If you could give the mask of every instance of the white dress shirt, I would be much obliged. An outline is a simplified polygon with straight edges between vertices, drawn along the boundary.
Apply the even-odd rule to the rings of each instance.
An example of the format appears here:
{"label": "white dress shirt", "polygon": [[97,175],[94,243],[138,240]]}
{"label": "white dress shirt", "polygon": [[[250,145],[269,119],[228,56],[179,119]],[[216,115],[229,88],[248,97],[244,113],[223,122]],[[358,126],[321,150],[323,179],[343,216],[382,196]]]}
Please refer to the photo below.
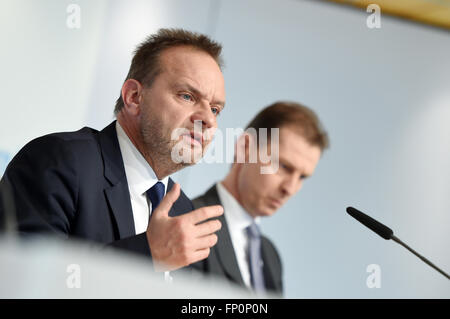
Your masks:
{"label": "white dress shirt", "polygon": [[237,260],[241,275],[244,282],[247,287],[251,287],[248,251],[248,236],[246,230],[253,222],[260,223],[260,217],[253,218],[246,211],[221,183],[217,183],[216,186],[219,197],[220,200],[224,209],[224,216],[227,224]]}
{"label": "white dress shirt", "polygon": [[[151,203],[146,194],[147,191],[159,181],[151,167],[142,155],[136,148],[120,125],[118,121],[116,121],[116,128],[120,150],[122,155],[130,196],[134,222],[136,234],[140,234],[145,232],[147,228],[150,214],[152,210]],[[165,194],[167,191],[168,177],[161,180],[165,187]]]}
{"label": "white dress shirt", "polygon": [[[136,148],[122,128],[117,120],[116,122],[116,129],[119,145],[123,160],[130,196],[133,216],[135,229],[136,234],[144,233],[147,229],[150,215],[152,211],[152,205],[146,194],[147,191],[159,181],[163,183],[165,188],[164,196],[167,192],[168,176],[161,180],[159,180],[151,167],[142,155]],[[169,271],[164,273],[165,282],[172,282],[172,278]]]}

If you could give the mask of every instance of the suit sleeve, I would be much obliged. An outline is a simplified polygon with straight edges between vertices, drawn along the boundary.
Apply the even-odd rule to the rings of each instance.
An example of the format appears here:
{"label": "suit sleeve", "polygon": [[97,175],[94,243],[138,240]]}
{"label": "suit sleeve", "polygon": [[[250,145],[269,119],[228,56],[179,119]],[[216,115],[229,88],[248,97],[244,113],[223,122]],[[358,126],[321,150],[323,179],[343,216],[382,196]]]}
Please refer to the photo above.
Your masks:
{"label": "suit sleeve", "polygon": [[24,233],[49,233],[61,235],[66,238],[70,232],[70,226],[76,210],[78,182],[76,172],[76,161],[72,152],[65,142],[55,137],[47,136],[35,140],[26,145],[13,159],[8,166],[0,183],[0,191],[3,197],[11,197],[3,201],[10,203],[9,207],[0,207],[0,215],[15,216],[19,232]]}

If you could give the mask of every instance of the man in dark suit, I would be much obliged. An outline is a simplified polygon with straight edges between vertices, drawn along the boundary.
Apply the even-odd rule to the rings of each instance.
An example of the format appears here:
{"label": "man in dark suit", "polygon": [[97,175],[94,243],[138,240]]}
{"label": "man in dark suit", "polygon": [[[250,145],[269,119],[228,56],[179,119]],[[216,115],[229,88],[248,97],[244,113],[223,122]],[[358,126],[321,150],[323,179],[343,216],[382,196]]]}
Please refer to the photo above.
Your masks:
{"label": "man in dark suit", "polygon": [[214,234],[221,226],[218,221],[199,222],[222,215],[222,207],[216,206],[195,210],[189,200],[169,176],[199,158],[208,144],[206,134],[217,127],[216,116],[223,109],[225,101],[224,81],[221,71],[220,45],[205,36],[179,29],[163,29],[146,39],[137,49],[114,110],[117,119],[101,131],[85,127],[77,132],[57,133],[37,138],[26,145],[9,164],[0,183],[0,191],[5,203],[13,203],[14,211],[0,206],[0,220],[7,214],[16,216],[19,233],[54,233],[66,238],[79,238],[126,249],[151,257],[156,271],[168,271],[178,269],[206,258],[218,237]]}
{"label": "man in dark suit", "polygon": [[[260,233],[258,225],[260,217],[271,216],[293,195],[299,191],[305,179],[312,175],[323,151],[328,145],[328,137],[315,113],[306,107],[296,103],[278,102],[264,109],[251,121],[246,130],[237,140],[235,159],[230,171],[223,181],[214,185],[203,195],[193,200],[195,208],[219,204],[224,207],[224,214],[218,218],[222,224],[222,228],[217,232],[218,242],[211,250],[210,254],[203,266],[205,272],[226,279],[235,284],[247,287],[259,293],[269,293],[282,295],[282,263],[280,257],[271,241]],[[264,140],[265,135],[260,132],[267,130],[268,141]]]}

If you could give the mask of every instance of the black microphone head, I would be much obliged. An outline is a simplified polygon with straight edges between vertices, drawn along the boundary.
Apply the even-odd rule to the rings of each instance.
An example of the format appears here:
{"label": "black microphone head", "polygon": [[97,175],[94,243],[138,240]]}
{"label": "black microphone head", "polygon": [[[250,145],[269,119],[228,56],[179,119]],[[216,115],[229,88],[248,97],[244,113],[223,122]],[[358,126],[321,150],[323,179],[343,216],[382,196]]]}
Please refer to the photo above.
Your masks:
{"label": "black microphone head", "polygon": [[349,215],[353,217],[376,233],[383,238],[387,240],[391,239],[393,235],[393,231],[388,227],[380,223],[374,219],[358,210],[352,207],[347,207],[346,211]]}

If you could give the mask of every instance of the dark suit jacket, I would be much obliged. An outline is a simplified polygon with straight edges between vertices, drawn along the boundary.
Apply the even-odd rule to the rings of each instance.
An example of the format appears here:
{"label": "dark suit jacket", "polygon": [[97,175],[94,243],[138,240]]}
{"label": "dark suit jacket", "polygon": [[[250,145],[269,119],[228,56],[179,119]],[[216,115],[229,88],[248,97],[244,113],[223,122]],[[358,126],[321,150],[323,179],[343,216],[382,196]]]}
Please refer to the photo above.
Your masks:
{"label": "dark suit jacket", "polygon": [[[241,286],[245,286],[239,268],[226,221],[224,215],[226,214],[226,210],[223,215],[218,218],[222,224],[222,228],[216,233],[218,237],[218,242],[211,250],[209,257],[203,262],[204,272],[210,274],[221,277]],[[262,256],[264,264],[263,268],[266,288],[270,292],[281,295],[283,290],[282,281],[282,263],[276,249],[269,239],[262,235],[261,242]],[[196,198],[192,201],[196,209],[201,207],[221,204],[215,184],[203,195]]]}
{"label": "dark suit jacket", "polygon": [[[52,233],[111,245],[151,257],[150,251],[145,233],[136,235],[129,192],[122,158],[117,137],[114,121],[100,132],[87,127],[75,132],[57,133],[48,135],[35,139],[22,148],[9,164],[0,183],[0,191],[4,196],[10,196],[14,204],[18,227],[21,233]],[[183,192],[174,204],[168,215],[175,216],[194,210],[191,202]],[[5,216],[5,208],[0,206],[0,220]],[[168,190],[174,185],[173,181],[169,179]]]}

